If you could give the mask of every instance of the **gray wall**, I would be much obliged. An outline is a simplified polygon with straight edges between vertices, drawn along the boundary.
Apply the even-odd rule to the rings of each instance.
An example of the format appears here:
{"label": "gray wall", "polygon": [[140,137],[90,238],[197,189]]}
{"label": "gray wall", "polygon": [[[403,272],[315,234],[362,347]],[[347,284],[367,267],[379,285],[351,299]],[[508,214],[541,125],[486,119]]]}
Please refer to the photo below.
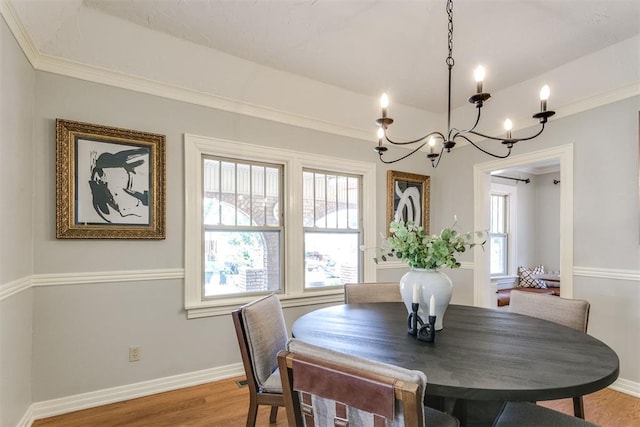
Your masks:
{"label": "gray wall", "polygon": [[537,175],[532,178],[536,191],[536,231],[535,235],[536,247],[536,265],[540,264],[544,265],[547,272],[560,270],[560,245],[559,241],[560,229],[560,189],[559,185],[554,184],[554,180],[559,180],[561,176],[559,172]]}
{"label": "gray wall", "polygon": [[[17,45],[4,20],[0,19],[0,192],[2,203],[0,211],[0,286],[11,282],[18,286],[33,273],[32,193],[33,183],[33,149],[32,142],[35,72]],[[16,425],[32,403],[31,361],[32,357],[32,291],[28,289],[0,300],[0,426]]]}

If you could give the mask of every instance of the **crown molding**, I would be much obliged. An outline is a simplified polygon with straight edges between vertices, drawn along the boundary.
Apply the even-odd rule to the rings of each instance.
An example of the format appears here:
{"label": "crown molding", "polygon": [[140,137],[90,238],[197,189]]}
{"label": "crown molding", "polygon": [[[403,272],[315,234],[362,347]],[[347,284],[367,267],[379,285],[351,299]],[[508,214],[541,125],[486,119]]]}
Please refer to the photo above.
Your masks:
{"label": "crown molding", "polygon": [[0,0],[0,14],[4,19],[15,38],[18,44],[34,69],[38,69],[38,58],[41,56],[38,50],[33,43],[25,27],[19,17],[12,3],[8,0]]}

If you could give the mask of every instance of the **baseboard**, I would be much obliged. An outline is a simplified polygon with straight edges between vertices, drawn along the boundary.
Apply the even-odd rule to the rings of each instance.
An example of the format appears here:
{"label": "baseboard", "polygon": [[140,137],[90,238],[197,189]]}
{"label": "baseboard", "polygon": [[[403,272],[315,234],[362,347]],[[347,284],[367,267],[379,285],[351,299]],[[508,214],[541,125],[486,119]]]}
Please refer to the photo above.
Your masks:
{"label": "baseboard", "polygon": [[31,405],[16,426],[17,427],[29,427],[31,426],[35,419],[33,416],[33,405]]}
{"label": "baseboard", "polygon": [[229,378],[244,375],[244,369],[241,363],[237,363],[220,367],[153,380],[76,395],[34,403],[29,409],[30,415],[28,423],[24,423],[20,426],[28,427],[35,420],[94,407],[178,389],[197,385]]}
{"label": "baseboard", "polygon": [[613,390],[621,392],[632,396],[640,399],[640,383],[620,378],[618,378],[613,384],[608,387]]}
{"label": "baseboard", "polygon": [[[241,362],[230,365],[138,383],[71,396],[63,398],[39,402],[32,404],[16,427],[30,427],[35,420],[85,409],[100,406],[178,389],[244,375],[244,370]],[[608,388],[640,399],[640,383],[619,378]]]}

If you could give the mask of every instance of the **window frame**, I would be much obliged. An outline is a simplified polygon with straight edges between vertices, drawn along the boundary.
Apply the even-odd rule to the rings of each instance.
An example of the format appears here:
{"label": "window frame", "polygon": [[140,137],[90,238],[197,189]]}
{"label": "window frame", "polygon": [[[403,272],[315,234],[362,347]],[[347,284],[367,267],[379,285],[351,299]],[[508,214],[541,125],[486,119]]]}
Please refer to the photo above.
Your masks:
{"label": "window frame", "polygon": [[[202,156],[226,157],[241,161],[266,162],[283,165],[283,207],[284,245],[282,252],[285,261],[283,272],[283,288],[279,295],[283,307],[290,307],[343,301],[344,292],[342,286],[336,288],[304,290],[304,240],[302,212],[303,169],[311,169],[361,176],[361,212],[363,246],[376,247],[376,185],[376,163],[308,153],[242,142],[188,134],[184,134],[184,164],[185,190],[184,285],[185,295],[184,303],[188,318],[194,318],[229,314],[239,306],[255,299],[257,294],[239,295],[210,299],[203,299],[202,276],[203,267],[201,254],[203,226],[202,222]],[[375,281],[376,267],[372,257],[362,256],[363,281]]]}

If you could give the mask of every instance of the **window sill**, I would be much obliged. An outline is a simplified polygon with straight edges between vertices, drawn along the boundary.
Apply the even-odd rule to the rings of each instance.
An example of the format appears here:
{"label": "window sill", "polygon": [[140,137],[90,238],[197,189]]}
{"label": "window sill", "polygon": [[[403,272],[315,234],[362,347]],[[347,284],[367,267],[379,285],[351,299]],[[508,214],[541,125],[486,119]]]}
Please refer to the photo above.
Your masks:
{"label": "window sill", "polygon": [[[239,307],[252,301],[260,297],[259,295],[252,295],[250,296],[244,296],[236,298],[204,302],[198,306],[187,308],[186,311],[188,319],[228,315]],[[286,308],[329,303],[344,302],[344,290],[341,288],[323,292],[314,292],[313,294],[293,295],[280,294],[279,296],[282,307]]]}

